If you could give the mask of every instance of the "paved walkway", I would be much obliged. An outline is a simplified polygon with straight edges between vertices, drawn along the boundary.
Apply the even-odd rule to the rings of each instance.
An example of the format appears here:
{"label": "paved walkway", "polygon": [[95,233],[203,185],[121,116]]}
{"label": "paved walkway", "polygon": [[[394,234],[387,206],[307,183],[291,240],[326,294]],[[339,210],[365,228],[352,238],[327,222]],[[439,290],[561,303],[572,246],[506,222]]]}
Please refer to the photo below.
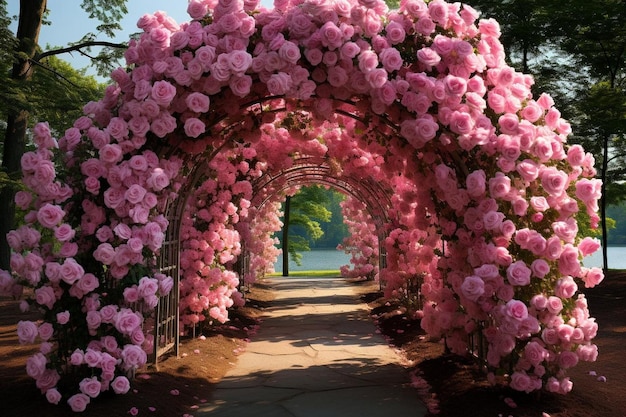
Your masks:
{"label": "paved walkway", "polygon": [[351,284],[340,278],[290,278],[272,278],[268,283],[275,291],[276,297],[264,315],[258,332],[247,346],[245,353],[240,356],[236,365],[217,385],[212,400],[195,412],[195,416],[278,417],[418,417],[426,415],[426,409],[417,396],[417,391],[408,386],[409,381],[408,372],[400,365],[401,359],[376,330],[374,323],[369,318],[367,305],[360,302],[359,295],[375,288],[367,284]]}

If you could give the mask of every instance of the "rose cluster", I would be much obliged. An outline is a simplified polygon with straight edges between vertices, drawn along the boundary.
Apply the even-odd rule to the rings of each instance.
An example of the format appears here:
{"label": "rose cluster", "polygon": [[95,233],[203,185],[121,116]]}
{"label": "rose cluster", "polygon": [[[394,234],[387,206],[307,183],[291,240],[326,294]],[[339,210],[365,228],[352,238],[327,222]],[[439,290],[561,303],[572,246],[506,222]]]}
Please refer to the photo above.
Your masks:
{"label": "rose cluster", "polygon": [[[564,371],[580,360],[594,360],[597,352],[592,340],[598,328],[578,287],[591,287],[603,280],[600,269],[581,266],[582,258],[598,249],[598,241],[581,235],[585,228],[598,226],[597,203],[600,188],[590,154],[566,141],[571,129],[547,94],[532,97],[532,78],[507,66],[497,21],[481,18],[472,7],[442,0],[404,0],[391,12],[382,0],[276,0],[274,9],[261,8],[256,0],[190,0],[188,8],[192,21],[179,24],[162,12],[142,16],[137,23],[142,32],[125,53],[128,68],[115,70],[102,100],[85,105],[85,114],[55,142],[47,124],[38,124],[32,134],[38,150],[25,154],[22,163],[26,191],[16,194],[16,204],[24,213],[24,222],[7,236],[14,252],[10,263],[14,274],[0,273],[0,290],[18,296],[23,285],[33,289],[29,302],[45,313],[42,322],[22,322],[18,328],[23,342],[41,341],[41,351],[30,361],[29,372],[52,403],[61,400],[56,382],[67,363],[87,371],[70,400],[73,409],[81,410],[97,392],[95,377],[103,390],[127,391],[123,374],[143,365],[155,342],[150,336],[151,310],[175,285],[178,277],[166,277],[156,268],[167,234],[180,229],[181,319],[190,326],[205,318],[227,321],[227,308],[240,302],[239,284],[263,274],[277,255],[270,233],[279,227],[277,200],[305,181],[341,186],[352,197],[343,205],[354,235],[345,245],[356,250],[354,273],[379,275],[389,297],[407,297],[408,281],[421,277],[422,326],[432,337],[444,337],[455,352],[468,353],[470,336],[480,333],[486,341],[486,365],[495,372],[508,372],[511,387],[527,392],[541,388],[565,394],[572,386]],[[251,268],[236,268],[242,250],[251,252]],[[387,254],[381,271],[375,263],[379,252]]]}

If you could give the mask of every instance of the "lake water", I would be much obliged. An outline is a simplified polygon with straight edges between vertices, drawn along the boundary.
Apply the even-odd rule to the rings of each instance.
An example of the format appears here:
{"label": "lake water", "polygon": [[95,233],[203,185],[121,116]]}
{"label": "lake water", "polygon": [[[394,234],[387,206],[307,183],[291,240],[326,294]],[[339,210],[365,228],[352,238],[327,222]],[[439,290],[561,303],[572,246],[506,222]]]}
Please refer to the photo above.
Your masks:
{"label": "lake water", "polygon": [[[322,249],[303,252],[302,266],[298,266],[290,260],[289,267],[291,271],[316,270],[335,270],[349,263],[350,255],[344,253],[344,252],[332,249]],[[611,269],[626,269],[626,246],[610,246],[608,249],[608,267]],[[602,255],[600,250],[590,256],[585,258],[583,262],[586,267],[602,267]],[[281,257],[275,265],[276,272],[282,272],[282,259]]]}
{"label": "lake water", "polygon": [[[608,268],[611,269],[626,269],[626,246],[610,246],[607,248]],[[602,267],[602,253],[600,249],[591,256],[587,257],[583,260],[583,264],[588,267]]]}
{"label": "lake water", "polygon": [[[322,270],[338,270],[341,266],[349,264],[351,256],[341,251],[333,249],[317,249],[312,251],[302,252],[302,265],[298,267],[290,258],[289,265],[289,271]],[[281,255],[275,265],[275,272],[282,272],[282,255]]]}

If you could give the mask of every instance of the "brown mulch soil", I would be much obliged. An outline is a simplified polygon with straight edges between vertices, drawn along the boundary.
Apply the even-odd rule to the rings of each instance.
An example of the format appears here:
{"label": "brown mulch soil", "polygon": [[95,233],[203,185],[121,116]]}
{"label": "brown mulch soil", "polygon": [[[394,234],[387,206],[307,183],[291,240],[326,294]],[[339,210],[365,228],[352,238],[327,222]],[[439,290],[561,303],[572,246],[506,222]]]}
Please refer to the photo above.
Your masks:
{"label": "brown mulch soil", "polygon": [[[574,390],[566,396],[546,394],[536,395],[521,394],[500,386],[490,386],[471,361],[444,353],[444,344],[427,340],[418,322],[398,313],[397,306],[384,302],[375,292],[364,296],[381,331],[389,341],[400,348],[412,366],[411,371],[428,384],[417,391],[430,404],[437,400],[441,417],[542,417],[542,413],[555,417],[626,417],[626,318],[626,271],[611,273],[599,287],[586,291],[592,316],[596,317],[601,327],[596,341],[601,353],[596,363],[582,363],[569,373],[574,383]],[[258,323],[258,317],[274,297],[264,285],[256,285],[248,295],[248,305],[233,312],[227,324],[201,330],[204,338],[183,338],[178,358],[173,355],[160,362],[157,369],[143,370],[133,382],[132,392],[119,396],[103,396],[94,401],[82,415],[93,417],[108,417],[130,415],[131,408],[136,408],[139,416],[193,416],[195,408],[210,399],[213,387],[236,362],[238,354],[244,351],[247,339],[252,336]],[[66,405],[49,405],[24,370],[26,358],[36,351],[37,347],[18,345],[14,325],[25,318],[14,301],[0,297],[0,417],[59,417],[73,414]],[[598,377],[606,377],[606,382],[598,382]]]}

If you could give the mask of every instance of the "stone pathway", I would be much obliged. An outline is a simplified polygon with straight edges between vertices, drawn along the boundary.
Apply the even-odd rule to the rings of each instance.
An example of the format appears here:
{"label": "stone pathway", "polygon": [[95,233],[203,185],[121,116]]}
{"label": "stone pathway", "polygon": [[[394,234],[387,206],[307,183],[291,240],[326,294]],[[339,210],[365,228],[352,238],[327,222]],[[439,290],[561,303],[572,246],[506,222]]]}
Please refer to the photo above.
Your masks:
{"label": "stone pathway", "polygon": [[276,298],[263,316],[259,329],[234,367],[217,386],[211,401],[195,412],[195,416],[272,417],[417,417],[426,415],[426,408],[417,396],[417,391],[408,386],[409,380],[408,372],[401,365],[401,358],[376,331],[376,327],[369,317],[368,307],[359,300],[359,294],[375,289],[371,283],[354,284],[339,278],[290,278],[273,278],[267,282],[275,292]]}

